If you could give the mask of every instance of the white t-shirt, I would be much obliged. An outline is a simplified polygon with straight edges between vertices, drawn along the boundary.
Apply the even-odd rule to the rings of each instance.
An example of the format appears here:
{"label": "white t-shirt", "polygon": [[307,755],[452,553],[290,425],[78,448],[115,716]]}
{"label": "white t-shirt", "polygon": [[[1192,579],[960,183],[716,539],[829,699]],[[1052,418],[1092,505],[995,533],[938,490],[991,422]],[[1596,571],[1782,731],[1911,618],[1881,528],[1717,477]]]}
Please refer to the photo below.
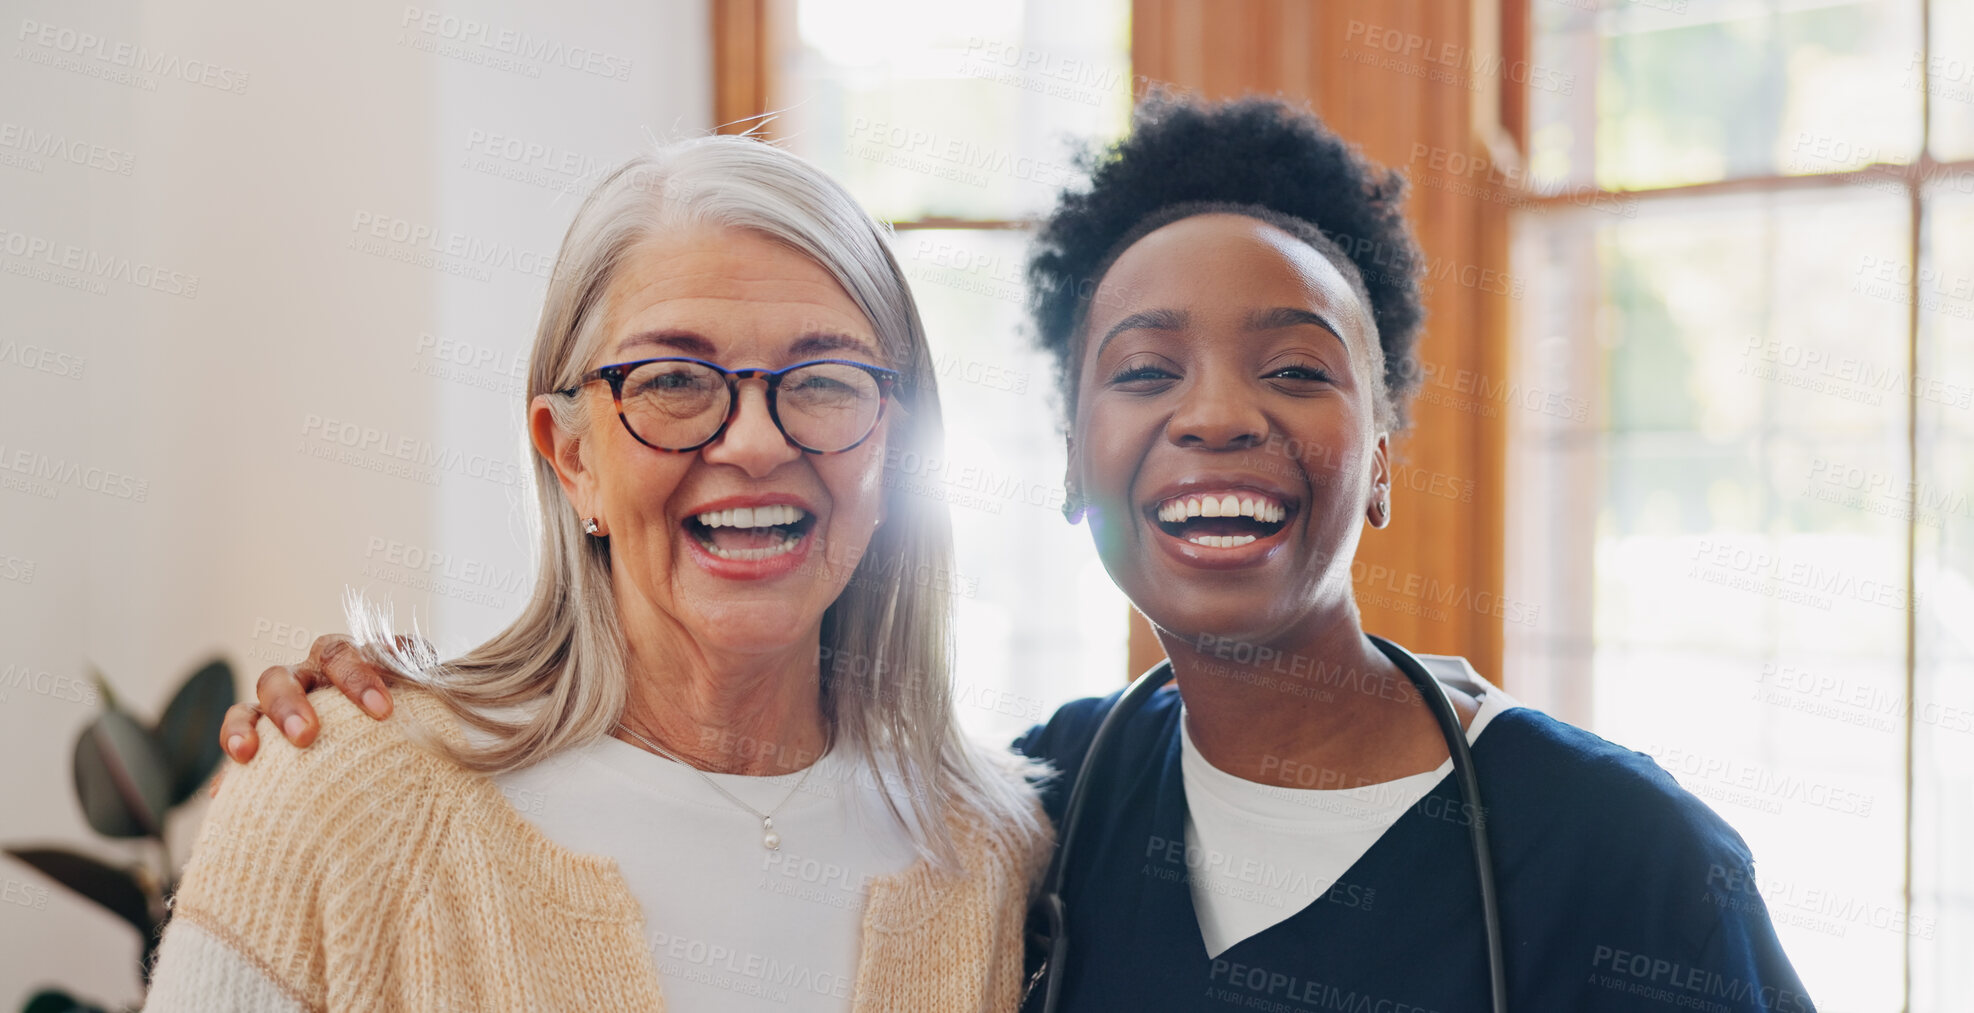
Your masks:
{"label": "white t-shirt", "polygon": [[850,1010],[869,880],[901,872],[918,860],[909,835],[888,810],[873,777],[851,755],[831,751],[790,798],[801,772],[772,778],[709,773],[723,788],[774,819],[780,850],[765,849],[761,821],[711,788],[697,771],[608,736],[523,770],[498,775],[494,780],[517,810],[553,841],[573,851],[614,859],[644,913],[646,933],[670,1012],[725,1011]]}
{"label": "white t-shirt", "polygon": [[[1338,881],[1401,816],[1427,794],[1452,770],[1450,757],[1435,770],[1372,785],[1341,789],[1275,787],[1245,780],[1211,766],[1190,739],[1182,712],[1182,776],[1189,814],[1186,827],[1188,879],[1206,951],[1212,957],[1290,917],[1340,886]],[[1520,704],[1476,674],[1462,657],[1419,656],[1438,681],[1463,690],[1478,700],[1479,709],[1466,730],[1471,744],[1495,714]]]}

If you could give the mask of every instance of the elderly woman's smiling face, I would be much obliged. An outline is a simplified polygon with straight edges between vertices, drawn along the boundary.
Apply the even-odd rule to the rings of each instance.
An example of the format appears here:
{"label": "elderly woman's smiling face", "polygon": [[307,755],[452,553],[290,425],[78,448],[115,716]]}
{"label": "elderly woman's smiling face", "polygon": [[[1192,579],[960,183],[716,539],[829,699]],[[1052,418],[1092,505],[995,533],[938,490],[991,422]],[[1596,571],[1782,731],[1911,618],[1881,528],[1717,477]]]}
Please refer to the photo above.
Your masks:
{"label": "elderly woman's smiling face", "polygon": [[[840,453],[809,454],[788,442],[769,414],[764,380],[740,380],[737,411],[721,437],[693,452],[669,453],[644,445],[619,421],[607,382],[589,383],[580,392],[590,416],[588,432],[578,441],[551,434],[554,462],[571,503],[582,517],[595,517],[609,540],[620,617],[675,623],[702,648],[739,653],[770,652],[812,639],[825,609],[838,597],[881,518],[881,476],[888,418],[857,447]],[[608,286],[603,350],[586,368],[659,357],[691,357],[735,369],[777,369],[822,357],[885,366],[872,325],[826,269],[779,243],[739,229],[705,227],[670,231],[633,247]],[[534,417],[538,447],[550,422],[538,408]]]}

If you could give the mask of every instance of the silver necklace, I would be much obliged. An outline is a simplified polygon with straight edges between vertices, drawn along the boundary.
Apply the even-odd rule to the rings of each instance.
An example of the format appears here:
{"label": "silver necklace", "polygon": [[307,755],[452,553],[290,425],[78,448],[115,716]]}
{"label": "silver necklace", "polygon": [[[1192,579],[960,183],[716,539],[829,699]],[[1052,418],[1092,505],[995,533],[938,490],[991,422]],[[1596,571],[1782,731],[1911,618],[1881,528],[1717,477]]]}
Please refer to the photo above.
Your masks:
{"label": "silver necklace", "polygon": [[711,787],[734,804],[761,820],[763,833],[762,844],[769,851],[779,850],[781,836],[774,830],[773,814],[787,804],[799,790],[819,763],[813,763],[803,771],[802,775],[781,802],[764,814],[728,791],[709,775],[675,753],[623,724],[617,727],[652,751],[685,767],[699,776]]}

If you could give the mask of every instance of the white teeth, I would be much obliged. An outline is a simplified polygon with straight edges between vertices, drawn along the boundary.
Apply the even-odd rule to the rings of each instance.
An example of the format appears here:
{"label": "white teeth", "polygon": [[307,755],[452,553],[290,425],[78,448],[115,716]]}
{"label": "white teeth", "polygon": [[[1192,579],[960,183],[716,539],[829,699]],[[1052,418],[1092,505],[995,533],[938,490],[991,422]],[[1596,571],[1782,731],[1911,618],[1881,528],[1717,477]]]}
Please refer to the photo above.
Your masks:
{"label": "white teeth", "polygon": [[1160,522],[1177,523],[1196,517],[1250,517],[1265,523],[1278,523],[1286,517],[1286,509],[1282,505],[1260,497],[1249,497],[1208,495],[1175,498],[1159,504],[1155,512]]}
{"label": "white teeth", "polygon": [[709,553],[719,558],[736,561],[755,561],[785,554],[793,550],[800,543],[801,538],[787,538],[777,544],[769,547],[746,549],[727,549],[712,543],[701,543]]}
{"label": "white teeth", "polygon": [[750,508],[743,507],[701,513],[695,516],[699,522],[708,528],[727,527],[752,528],[791,524],[807,516],[805,511],[790,505],[782,504],[761,506]]}
{"label": "white teeth", "polygon": [[1228,536],[1198,535],[1188,538],[1189,542],[1207,547],[1222,548],[1231,548],[1248,544],[1257,540],[1255,536],[1250,535]]}

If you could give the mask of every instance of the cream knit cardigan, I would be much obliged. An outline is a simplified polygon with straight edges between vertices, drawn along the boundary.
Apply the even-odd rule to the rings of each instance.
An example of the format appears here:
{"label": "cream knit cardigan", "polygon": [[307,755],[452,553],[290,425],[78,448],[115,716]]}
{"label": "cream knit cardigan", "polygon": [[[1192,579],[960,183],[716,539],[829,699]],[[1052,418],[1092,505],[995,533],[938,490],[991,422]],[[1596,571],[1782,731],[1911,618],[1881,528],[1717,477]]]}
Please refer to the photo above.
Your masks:
{"label": "cream knit cardigan", "polygon": [[[260,758],[229,773],[180,884],[153,978],[148,1010],[400,1010],[413,1011],[664,1010],[664,1001],[637,903],[611,860],[572,852],[552,842],[509,805],[493,782],[411,742],[401,720],[374,721],[332,690],[310,696],[323,728],[312,748],[296,749],[264,722]],[[961,873],[940,873],[925,861],[871,884],[864,916],[854,1004],[858,1011],[1013,1011],[1020,993],[1026,896],[1047,856],[1045,844],[954,814]],[[437,700],[420,690],[400,689],[397,705],[425,728],[458,742],[459,729]]]}

